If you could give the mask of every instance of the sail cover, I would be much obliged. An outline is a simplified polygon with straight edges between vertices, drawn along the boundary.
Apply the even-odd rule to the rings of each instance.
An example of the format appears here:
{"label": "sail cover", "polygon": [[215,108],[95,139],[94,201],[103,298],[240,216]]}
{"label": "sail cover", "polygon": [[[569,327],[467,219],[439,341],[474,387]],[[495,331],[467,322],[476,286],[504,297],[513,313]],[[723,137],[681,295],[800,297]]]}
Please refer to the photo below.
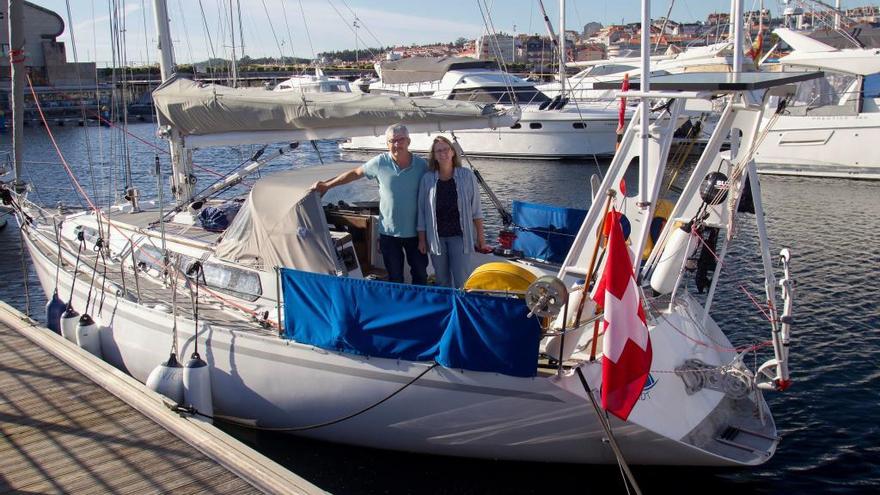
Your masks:
{"label": "sail cover", "polygon": [[456,289],[410,285],[334,276],[284,269],[281,274],[285,309],[285,336],[299,342],[330,350],[386,358],[413,361],[434,361],[447,368],[500,373],[514,376],[531,377],[536,376],[540,327],[536,318],[527,318],[528,309],[521,299],[468,293]]}
{"label": "sail cover", "polygon": [[260,180],[255,184],[241,209],[224,234],[214,252],[218,257],[247,265],[265,268],[280,266],[322,273],[336,273],[336,256],[320,198],[316,193],[310,191],[310,185],[317,180],[335,176],[342,171],[353,168],[352,164],[346,163],[275,173]]}
{"label": "sail cover", "polygon": [[188,148],[215,145],[279,142],[306,139],[327,139],[366,135],[381,135],[390,124],[404,123],[414,132],[445,131],[459,129],[511,126],[519,117],[511,110],[499,110],[490,105],[459,101],[350,93],[325,93],[275,92],[260,88],[234,88],[213,84],[201,84],[185,78],[175,77],[165,82],[152,93],[161,125],[170,125],[179,132]]}

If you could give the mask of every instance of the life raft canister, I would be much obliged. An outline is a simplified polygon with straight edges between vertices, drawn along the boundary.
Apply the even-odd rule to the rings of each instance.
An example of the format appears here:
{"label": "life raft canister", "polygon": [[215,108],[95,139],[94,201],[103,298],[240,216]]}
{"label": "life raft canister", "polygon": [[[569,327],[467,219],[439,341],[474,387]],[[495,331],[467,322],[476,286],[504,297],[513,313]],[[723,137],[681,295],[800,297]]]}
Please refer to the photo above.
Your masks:
{"label": "life raft canister", "polygon": [[537,279],[536,275],[527,269],[516,264],[505,262],[490,262],[477,267],[464,284],[464,289],[469,290],[509,291],[524,292]]}

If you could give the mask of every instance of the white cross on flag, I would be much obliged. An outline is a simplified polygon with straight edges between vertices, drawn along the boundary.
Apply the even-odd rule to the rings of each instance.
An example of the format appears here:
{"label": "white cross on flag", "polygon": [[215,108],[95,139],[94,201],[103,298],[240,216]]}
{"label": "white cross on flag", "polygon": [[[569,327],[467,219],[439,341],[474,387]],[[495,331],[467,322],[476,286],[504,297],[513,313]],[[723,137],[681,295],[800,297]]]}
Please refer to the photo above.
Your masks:
{"label": "white cross on flag", "polygon": [[604,330],[601,397],[603,408],[625,421],[639,398],[649,373],[652,360],[652,350],[646,320],[640,298],[640,293],[634,279],[631,259],[620,224],[621,213],[612,210],[605,219],[606,229],[610,230],[607,248],[607,259],[602,276],[593,297],[597,304],[604,308]]}

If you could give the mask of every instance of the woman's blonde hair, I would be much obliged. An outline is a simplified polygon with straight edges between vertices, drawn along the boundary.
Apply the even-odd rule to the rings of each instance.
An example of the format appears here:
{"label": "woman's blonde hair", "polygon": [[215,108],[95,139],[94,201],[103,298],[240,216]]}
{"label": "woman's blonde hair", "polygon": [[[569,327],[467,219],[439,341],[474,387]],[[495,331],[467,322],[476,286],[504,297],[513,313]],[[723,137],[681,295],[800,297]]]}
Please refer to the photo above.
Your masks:
{"label": "woman's blonde hair", "polygon": [[454,167],[461,167],[461,161],[456,148],[450,140],[443,136],[436,136],[429,151],[428,166],[428,170],[435,171],[439,169],[439,164],[434,155],[434,145],[439,142],[442,142],[446,144],[451,148],[453,155],[452,162]]}

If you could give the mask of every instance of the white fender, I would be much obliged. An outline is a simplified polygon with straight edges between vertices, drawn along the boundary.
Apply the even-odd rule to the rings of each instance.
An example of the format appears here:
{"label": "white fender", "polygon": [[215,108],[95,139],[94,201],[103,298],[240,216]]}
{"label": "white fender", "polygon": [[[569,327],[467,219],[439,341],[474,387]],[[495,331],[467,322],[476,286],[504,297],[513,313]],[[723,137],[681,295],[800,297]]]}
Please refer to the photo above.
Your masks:
{"label": "white fender", "polygon": [[75,338],[77,345],[97,357],[102,358],[99,328],[93,319],[86,313],[81,316],[75,330]]}
{"label": "white fender", "polygon": [[183,369],[183,382],[184,398],[186,406],[192,406],[198,413],[194,417],[200,420],[212,423],[213,410],[211,389],[210,372],[208,365],[198,354],[194,353]]}
{"label": "white fender", "polygon": [[64,338],[71,342],[76,343],[76,330],[79,323],[80,315],[72,306],[68,306],[60,320],[61,333]]}
{"label": "white fender", "polygon": [[650,284],[654,291],[661,294],[669,294],[674,290],[676,281],[684,263],[695,251],[699,243],[696,239],[688,243],[692,236],[691,232],[678,227],[673,229],[663,249],[656,267],[651,277]]}
{"label": "white fender", "polygon": [[145,384],[148,388],[169,398],[177,404],[182,404],[184,400],[183,368],[177,359],[175,354],[171,353],[168,360],[160,364],[150,372]]}

